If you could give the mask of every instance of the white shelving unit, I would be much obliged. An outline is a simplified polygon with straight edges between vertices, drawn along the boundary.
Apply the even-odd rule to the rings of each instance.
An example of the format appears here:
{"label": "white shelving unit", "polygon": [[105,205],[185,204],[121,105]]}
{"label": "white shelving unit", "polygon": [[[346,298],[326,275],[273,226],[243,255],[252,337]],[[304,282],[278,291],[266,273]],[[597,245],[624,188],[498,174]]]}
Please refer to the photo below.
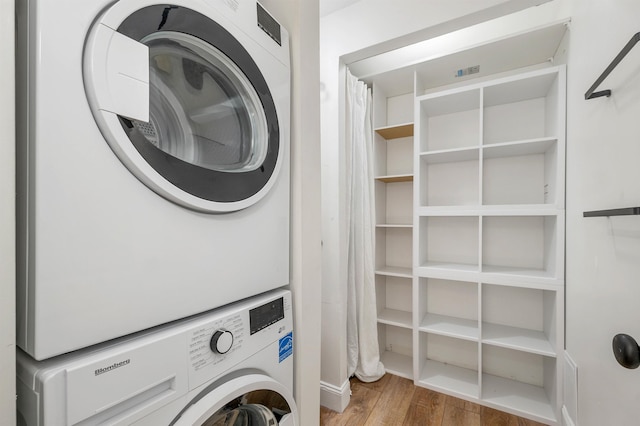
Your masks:
{"label": "white shelving unit", "polygon": [[[548,58],[564,59],[567,21],[447,52],[404,67],[375,69],[376,59],[351,65],[373,89],[376,201],[376,282],[379,340],[382,360],[388,372],[413,379],[415,384],[550,425],[560,425],[561,390],[564,338],[565,132],[566,72],[563,66],[555,66]],[[458,78],[454,70],[463,65],[479,65],[480,73]],[[513,54],[526,45],[527,55]]]}
{"label": "white shelving unit", "polygon": [[414,272],[414,280],[414,379],[417,384],[549,424],[559,424],[563,335],[564,285],[565,67],[548,67],[415,96]]}
{"label": "white shelving unit", "polygon": [[413,105],[414,99],[413,92],[396,96],[388,96],[381,87],[373,87],[375,135],[374,136],[376,216],[376,288],[378,319],[378,336],[382,361],[387,371],[397,375],[413,379],[413,301],[412,295],[413,198]]}

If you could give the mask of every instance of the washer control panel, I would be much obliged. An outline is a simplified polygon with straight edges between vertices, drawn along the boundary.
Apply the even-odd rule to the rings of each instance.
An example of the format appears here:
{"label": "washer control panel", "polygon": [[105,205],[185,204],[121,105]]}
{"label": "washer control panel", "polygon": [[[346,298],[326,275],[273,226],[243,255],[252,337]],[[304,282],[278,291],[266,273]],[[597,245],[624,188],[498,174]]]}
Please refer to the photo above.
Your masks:
{"label": "washer control panel", "polygon": [[[196,321],[187,335],[190,377],[190,388],[200,385],[223,373],[235,365],[273,343],[278,341],[292,331],[291,293],[284,291],[276,291],[263,296],[234,304],[216,311],[217,315],[213,314]],[[278,353],[273,353],[274,360],[278,363]]]}

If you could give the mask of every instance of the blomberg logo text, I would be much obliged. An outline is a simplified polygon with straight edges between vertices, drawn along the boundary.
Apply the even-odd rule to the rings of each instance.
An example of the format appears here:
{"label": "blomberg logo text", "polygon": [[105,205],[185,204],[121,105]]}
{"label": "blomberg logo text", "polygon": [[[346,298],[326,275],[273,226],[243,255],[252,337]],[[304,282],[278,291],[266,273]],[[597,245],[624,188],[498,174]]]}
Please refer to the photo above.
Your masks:
{"label": "blomberg logo text", "polygon": [[119,362],[115,363],[112,365],[95,370],[95,376],[110,372],[111,371],[129,364],[130,363],[130,359],[126,359],[126,360]]}

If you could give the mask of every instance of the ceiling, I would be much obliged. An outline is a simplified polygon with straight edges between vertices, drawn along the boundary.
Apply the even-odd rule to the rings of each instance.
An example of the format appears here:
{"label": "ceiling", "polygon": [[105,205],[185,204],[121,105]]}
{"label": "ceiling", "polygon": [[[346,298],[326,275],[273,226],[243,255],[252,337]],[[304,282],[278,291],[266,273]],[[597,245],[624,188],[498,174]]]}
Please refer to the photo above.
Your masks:
{"label": "ceiling", "polygon": [[360,0],[319,0],[319,5],[320,17],[326,16],[338,10],[346,7],[350,5],[359,1]]}

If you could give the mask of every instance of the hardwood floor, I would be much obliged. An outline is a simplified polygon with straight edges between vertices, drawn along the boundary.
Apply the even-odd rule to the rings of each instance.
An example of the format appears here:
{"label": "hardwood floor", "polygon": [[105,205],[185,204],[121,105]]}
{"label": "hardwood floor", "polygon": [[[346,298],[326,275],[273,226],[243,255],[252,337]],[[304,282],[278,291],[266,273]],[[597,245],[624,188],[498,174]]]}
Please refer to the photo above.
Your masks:
{"label": "hardwood floor", "polygon": [[320,426],[375,426],[390,425],[451,426],[541,426],[542,424],[426,389],[414,386],[412,381],[394,375],[386,374],[380,381],[372,383],[364,383],[355,378],[351,379],[352,394],[349,406],[343,413],[338,413],[321,406]]}

